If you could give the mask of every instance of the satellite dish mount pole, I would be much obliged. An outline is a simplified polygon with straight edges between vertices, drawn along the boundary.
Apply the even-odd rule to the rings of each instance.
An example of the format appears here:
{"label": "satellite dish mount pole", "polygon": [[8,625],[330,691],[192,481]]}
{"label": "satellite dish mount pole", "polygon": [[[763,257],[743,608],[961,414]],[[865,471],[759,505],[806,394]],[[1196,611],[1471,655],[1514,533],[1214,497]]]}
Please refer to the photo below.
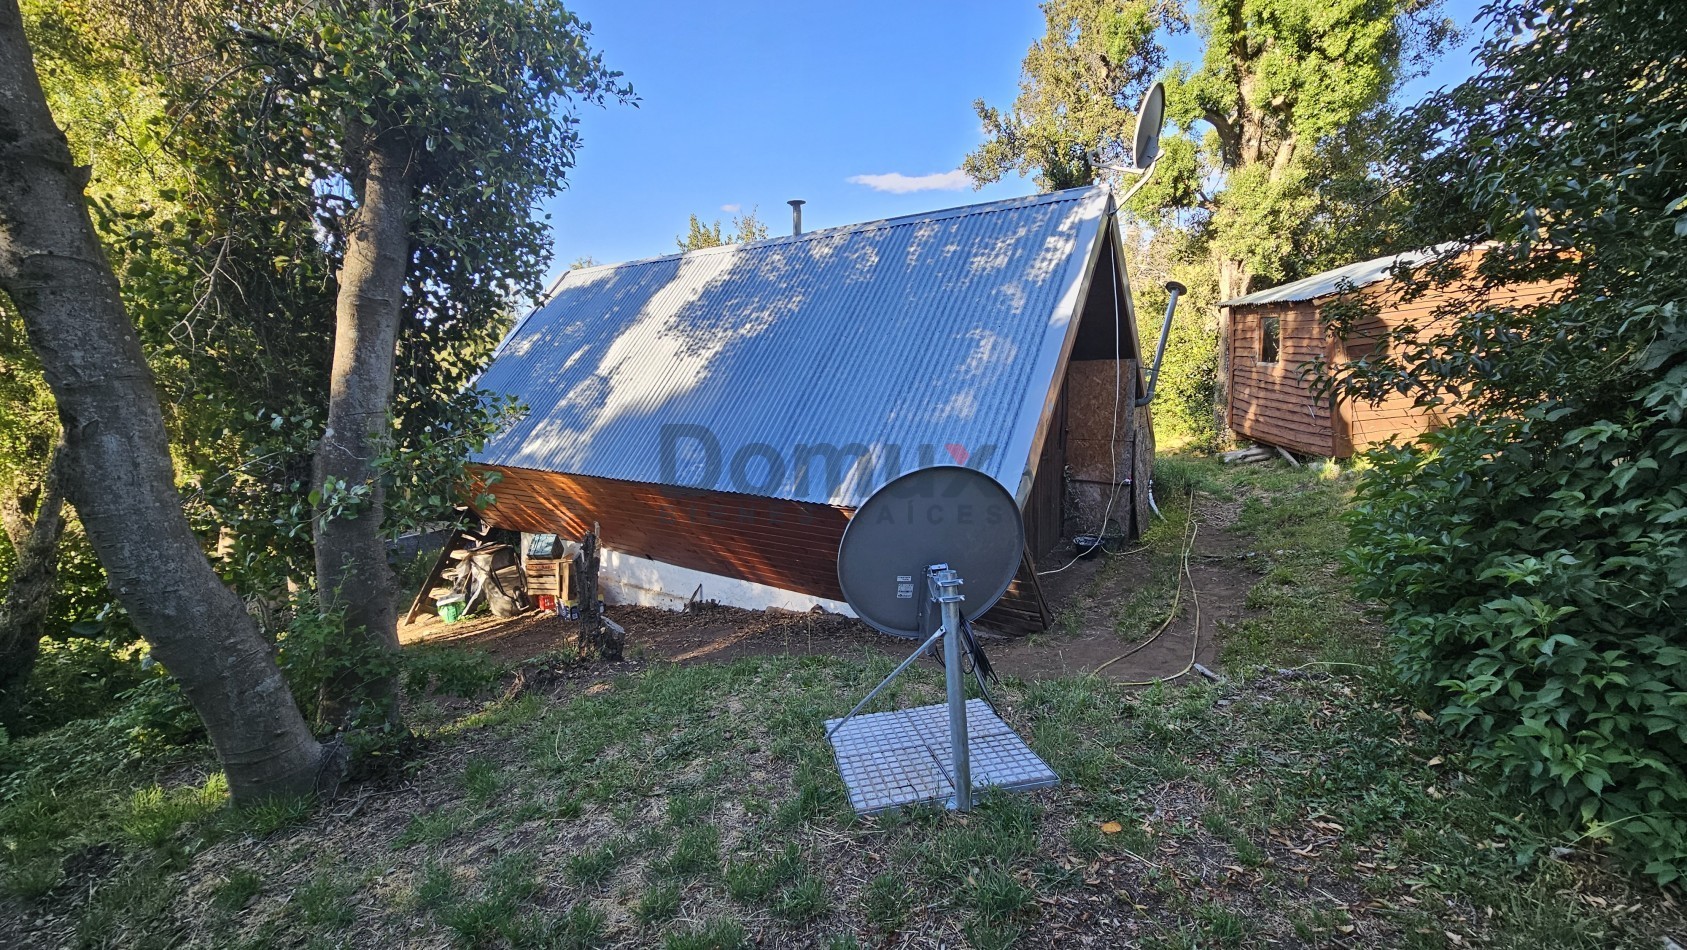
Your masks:
{"label": "satellite dish mount pole", "polygon": [[956,810],[967,813],[972,807],[972,789],[961,637],[961,604],[965,598],[959,592],[962,579],[944,563],[928,567],[928,583],[931,601],[939,606],[944,647],[944,663]]}

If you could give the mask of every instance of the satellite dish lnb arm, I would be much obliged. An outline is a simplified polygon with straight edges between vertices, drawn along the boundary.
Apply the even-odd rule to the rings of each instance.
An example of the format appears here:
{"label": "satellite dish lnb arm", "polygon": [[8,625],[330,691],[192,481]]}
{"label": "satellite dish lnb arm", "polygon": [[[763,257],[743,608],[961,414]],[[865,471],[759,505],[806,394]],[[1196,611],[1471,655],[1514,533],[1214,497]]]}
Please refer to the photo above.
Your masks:
{"label": "satellite dish lnb arm", "polygon": [[1167,282],[1165,286],[1169,293],[1169,299],[1146,392],[1143,396],[1135,401],[1134,406],[1139,407],[1148,405],[1154,397],[1171,326],[1179,298],[1188,289],[1176,280]]}

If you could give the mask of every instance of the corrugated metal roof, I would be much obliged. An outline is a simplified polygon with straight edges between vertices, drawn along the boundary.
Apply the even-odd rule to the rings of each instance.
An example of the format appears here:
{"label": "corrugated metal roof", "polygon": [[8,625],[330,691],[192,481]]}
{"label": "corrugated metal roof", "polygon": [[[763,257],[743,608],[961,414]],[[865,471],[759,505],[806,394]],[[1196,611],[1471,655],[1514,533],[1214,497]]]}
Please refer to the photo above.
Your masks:
{"label": "corrugated metal roof", "polygon": [[1346,265],[1279,286],[1221,302],[1217,306],[1230,306],[1305,301],[1340,292],[1345,280],[1355,288],[1389,279],[1393,268],[1401,264],[1412,268],[1467,246],[1458,242],[1452,242],[1425,249],[1386,256]]}
{"label": "corrugated metal roof", "polygon": [[[965,461],[1018,493],[1068,330],[1078,311],[1080,283],[1110,205],[1106,190],[1090,187],[567,273],[549,299],[511,332],[478,385],[518,397],[531,411],[475,457],[481,463],[671,485],[688,485],[803,501],[855,506],[888,477],[916,467]],[[834,449],[837,462],[829,469],[824,449]]]}

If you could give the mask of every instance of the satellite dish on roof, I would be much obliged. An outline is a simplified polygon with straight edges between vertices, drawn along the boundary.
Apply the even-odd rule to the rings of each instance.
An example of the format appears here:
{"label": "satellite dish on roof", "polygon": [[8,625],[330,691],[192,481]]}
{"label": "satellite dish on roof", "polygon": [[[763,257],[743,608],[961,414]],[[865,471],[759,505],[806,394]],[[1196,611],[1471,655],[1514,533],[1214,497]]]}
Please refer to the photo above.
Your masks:
{"label": "satellite dish on roof", "polygon": [[1146,170],[1158,156],[1160,151],[1159,144],[1165,117],[1165,90],[1163,82],[1156,82],[1146,92],[1138,108],[1135,132],[1133,138],[1133,165],[1138,170]]}
{"label": "satellite dish on roof", "polygon": [[857,509],[845,530],[838,552],[838,579],[845,598],[857,615],[881,632],[904,638],[922,638],[932,629],[923,622],[928,598],[928,567],[944,564],[965,580],[967,592],[962,612],[967,621],[975,620],[998,601],[1019,571],[1024,549],[1024,531],[1019,509],[1012,495],[997,480],[978,470],[959,466],[935,466],[903,474],[882,486]]}

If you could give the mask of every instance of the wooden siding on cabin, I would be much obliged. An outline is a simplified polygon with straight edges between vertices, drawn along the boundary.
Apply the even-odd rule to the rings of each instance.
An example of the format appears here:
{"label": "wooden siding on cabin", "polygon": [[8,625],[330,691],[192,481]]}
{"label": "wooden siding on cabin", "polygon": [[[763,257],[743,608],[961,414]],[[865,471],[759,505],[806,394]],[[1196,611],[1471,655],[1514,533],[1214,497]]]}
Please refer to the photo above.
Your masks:
{"label": "wooden siding on cabin", "polygon": [[[1326,335],[1319,322],[1314,302],[1233,308],[1230,317],[1228,412],[1230,428],[1248,439],[1313,455],[1331,455],[1334,451],[1334,431],[1330,399],[1313,395],[1310,379],[1302,376],[1302,367],[1328,354]],[[1259,361],[1263,323],[1268,316],[1280,319],[1279,358],[1274,364]]]}
{"label": "wooden siding on cabin", "polygon": [[[1439,312],[1457,297],[1471,297],[1469,286],[1430,290],[1411,302],[1402,300],[1400,285],[1387,280],[1361,289],[1379,313],[1357,325],[1345,340],[1338,341],[1321,326],[1322,306],[1337,298],[1333,295],[1315,300],[1233,307],[1229,316],[1231,357],[1228,415],[1232,430],[1249,439],[1312,454],[1345,457],[1394,437],[1410,438],[1440,426],[1457,413],[1456,406],[1421,409],[1411,397],[1393,392],[1376,404],[1341,400],[1332,419],[1328,399],[1315,399],[1299,368],[1321,356],[1333,364],[1370,355],[1386,335],[1403,326],[1415,327],[1418,340],[1436,335],[1454,316]],[[1514,307],[1540,303],[1562,292],[1565,285],[1537,283],[1493,290],[1462,301],[1462,309]],[[1272,367],[1257,361],[1262,321],[1272,315],[1282,320],[1280,361]]]}

